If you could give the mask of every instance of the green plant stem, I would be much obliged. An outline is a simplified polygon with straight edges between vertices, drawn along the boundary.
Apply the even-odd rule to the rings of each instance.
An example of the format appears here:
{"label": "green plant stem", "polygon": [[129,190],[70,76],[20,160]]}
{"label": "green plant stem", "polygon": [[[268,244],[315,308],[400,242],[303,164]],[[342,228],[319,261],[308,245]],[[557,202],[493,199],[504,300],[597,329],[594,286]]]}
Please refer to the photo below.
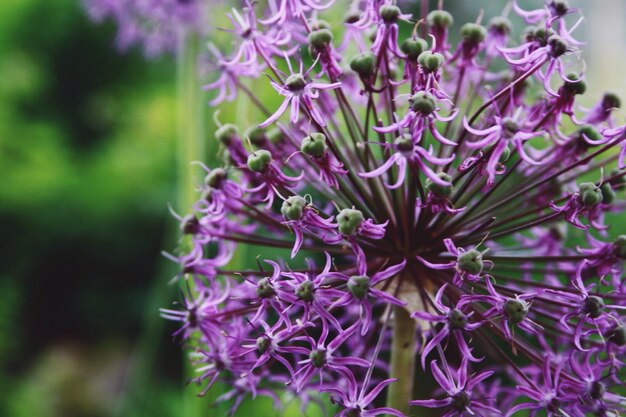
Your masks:
{"label": "green plant stem", "polygon": [[407,310],[401,307],[394,307],[394,315],[391,354],[391,364],[390,377],[399,379],[391,385],[387,400],[387,406],[398,410],[407,415],[410,409],[409,402],[412,398],[414,378],[416,340],[415,335],[416,323]]}
{"label": "green plant stem", "polygon": [[200,40],[197,33],[190,31],[181,35],[181,44],[178,55],[177,64],[177,92],[178,158],[178,210],[183,214],[188,214],[197,198],[196,186],[200,183],[200,170],[192,167],[191,162],[204,160],[204,107],[202,103],[202,92],[199,78],[198,61],[200,46]]}
{"label": "green plant stem", "polygon": [[[192,212],[192,208],[197,198],[196,188],[201,179],[201,170],[191,165],[192,161],[203,161],[205,156],[204,143],[204,112],[199,75],[198,59],[201,44],[199,35],[193,31],[186,31],[180,35],[180,42],[177,59],[177,166],[178,170],[177,181],[178,202],[177,210],[182,216]],[[184,415],[188,417],[198,417],[206,414],[206,405],[190,394],[192,392],[184,390],[183,403]],[[194,370],[185,353],[183,360],[185,373],[188,378],[196,376]],[[182,238],[180,246],[181,251],[186,252],[191,249],[191,238],[187,236]],[[193,291],[193,279],[187,280]]]}

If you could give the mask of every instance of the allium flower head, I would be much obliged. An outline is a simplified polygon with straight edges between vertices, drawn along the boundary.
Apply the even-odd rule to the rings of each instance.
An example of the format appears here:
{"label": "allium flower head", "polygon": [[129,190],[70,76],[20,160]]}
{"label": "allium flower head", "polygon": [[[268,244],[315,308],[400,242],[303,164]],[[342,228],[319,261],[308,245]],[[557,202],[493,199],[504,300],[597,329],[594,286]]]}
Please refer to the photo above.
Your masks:
{"label": "allium flower head", "polygon": [[[330,400],[338,416],[351,417],[420,415],[420,407],[436,408],[443,416],[616,416],[626,411],[623,389],[626,342],[626,285],[623,274],[626,246],[624,231],[610,214],[623,211],[624,164],[626,128],[618,123],[620,100],[610,93],[589,110],[579,106],[578,99],[589,89],[576,57],[581,43],[573,37],[581,15],[563,0],[550,0],[539,10],[524,10],[513,1],[514,16],[499,16],[483,28],[480,13],[474,22],[458,22],[441,7],[417,16],[390,0],[353,0],[344,23],[332,26],[322,19],[346,11],[341,1],[278,0],[235,8],[228,14],[233,24],[231,50],[211,46],[218,71],[206,86],[212,105],[231,100],[249,101],[261,114],[252,127],[240,125],[238,119],[217,127],[215,138],[223,149],[223,163],[198,164],[206,176],[192,213],[179,216],[189,249],[168,257],[182,265],[178,280],[186,289],[179,307],[163,310],[163,316],[180,323],[179,337],[194,350],[192,357],[205,392],[218,380],[233,388],[219,398],[236,408],[246,397],[294,395],[305,409],[311,401]],[[233,267],[231,260],[241,250],[248,259]],[[535,25],[516,43],[519,26]],[[255,78],[254,91],[247,87],[249,78]]]}

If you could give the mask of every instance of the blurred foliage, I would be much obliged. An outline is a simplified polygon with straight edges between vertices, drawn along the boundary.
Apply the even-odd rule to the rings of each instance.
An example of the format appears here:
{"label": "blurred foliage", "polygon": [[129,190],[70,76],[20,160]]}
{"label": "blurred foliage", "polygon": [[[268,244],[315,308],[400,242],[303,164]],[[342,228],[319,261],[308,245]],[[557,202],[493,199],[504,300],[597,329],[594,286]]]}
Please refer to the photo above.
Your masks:
{"label": "blurred foliage", "polygon": [[[146,62],[138,51],[121,55],[112,47],[115,31],[113,25],[96,26],[87,20],[77,1],[12,0],[0,2],[0,226],[3,238],[0,244],[0,378],[0,416],[110,416],[116,411],[134,359],[130,351],[142,326],[145,305],[171,220],[167,213],[167,201],[174,201],[174,75],[172,62]],[[171,351],[164,355],[170,362],[158,362],[163,381],[181,381],[169,396],[179,396],[182,382],[178,349],[164,331],[153,343]],[[165,405],[167,394],[159,393],[161,414],[148,412],[144,415],[175,415]],[[164,276],[158,284],[173,293]]]}

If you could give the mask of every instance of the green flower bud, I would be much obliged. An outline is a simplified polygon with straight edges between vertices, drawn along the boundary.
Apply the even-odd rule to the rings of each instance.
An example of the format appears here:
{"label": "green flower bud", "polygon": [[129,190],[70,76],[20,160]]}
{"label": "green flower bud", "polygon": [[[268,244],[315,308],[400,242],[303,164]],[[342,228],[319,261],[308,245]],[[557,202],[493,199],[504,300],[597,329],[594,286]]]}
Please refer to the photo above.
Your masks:
{"label": "green flower bud", "polygon": [[429,115],[433,113],[437,108],[435,99],[432,95],[428,93],[423,91],[419,91],[410,98],[410,102],[412,110],[423,115]]}
{"label": "green flower bud", "polygon": [[331,27],[330,23],[324,20],[320,19],[309,19],[309,24],[312,31],[314,31],[324,29],[330,30],[332,28]]}
{"label": "green flower bud", "polygon": [[262,278],[257,284],[256,291],[256,295],[260,298],[268,298],[275,295],[276,294],[274,289],[271,283],[268,278]]}
{"label": "green flower bud", "polygon": [[199,230],[200,225],[198,219],[193,214],[189,214],[184,217],[181,221],[181,227],[180,225],[181,231],[185,234],[192,234],[190,235],[196,234]]}
{"label": "green flower bud", "polygon": [[376,59],[374,55],[370,52],[366,52],[353,57],[350,63],[350,68],[360,76],[364,78],[370,77],[374,72]]}
{"label": "green flower bud", "polygon": [[296,195],[288,198],[284,201],[281,208],[281,212],[284,217],[289,220],[299,220],[302,218],[305,208],[308,204],[306,200],[302,197]]}
{"label": "green flower bud", "polygon": [[267,136],[265,128],[261,127],[252,127],[244,132],[244,137],[250,139],[250,143],[257,147],[267,145]]}
{"label": "green flower bud", "polygon": [[218,128],[215,132],[215,138],[221,143],[227,146],[231,144],[233,140],[237,138],[238,134],[238,130],[236,126],[232,124],[225,124]]}
{"label": "green flower bud", "polygon": [[292,74],[286,79],[285,83],[285,87],[290,91],[299,91],[303,90],[306,85],[306,81],[303,75],[299,73],[295,73],[297,74]]}
{"label": "green flower bud", "polygon": [[352,9],[348,11],[344,17],[344,23],[350,24],[354,24],[360,20],[361,12],[360,10],[356,9]]}
{"label": "green flower bud", "polygon": [[282,130],[278,128],[272,128],[266,132],[266,137],[269,142],[275,145],[282,144],[285,138],[284,134]]}
{"label": "green flower bud", "polygon": [[514,135],[515,134],[520,130],[519,125],[514,119],[509,117],[506,117],[502,119],[502,125],[505,131],[508,135],[509,137]]}
{"label": "green flower bud", "polygon": [[510,34],[512,30],[512,25],[509,19],[505,17],[500,16],[496,16],[490,20],[489,25],[490,29],[502,34]]}
{"label": "green flower bud", "polygon": [[604,396],[606,389],[604,384],[600,381],[593,381],[590,388],[589,393],[592,399],[597,400],[601,400]]}
{"label": "green flower bud", "polygon": [[326,359],[327,355],[326,350],[322,349],[313,349],[309,355],[309,359],[310,359],[313,366],[317,368],[321,368],[325,366],[326,364]]}
{"label": "green flower bud", "polygon": [[584,182],[579,185],[579,189],[580,199],[585,206],[591,207],[596,205],[603,201],[603,195],[601,190],[594,183],[588,182]]}
{"label": "green flower bud", "polygon": [[571,73],[566,76],[563,87],[564,89],[572,94],[576,95],[580,95],[585,93],[586,89],[586,84],[576,73]]}
{"label": "green flower bud", "polygon": [[344,412],[345,417],[361,417],[361,409],[359,408],[347,408]]}
{"label": "green flower bud", "polygon": [[612,328],[607,335],[607,340],[621,347],[626,345],[626,327],[622,323],[618,323]]}
{"label": "green flower bud", "polygon": [[370,278],[361,274],[360,276],[353,276],[348,280],[347,285],[348,289],[354,297],[358,299],[362,299],[366,297],[369,291],[370,287]]}
{"label": "green flower bud", "polygon": [[209,172],[205,178],[205,183],[210,187],[215,188],[219,188],[221,184],[227,177],[227,171],[222,168],[215,168]]}
{"label": "green flower bud", "polygon": [[427,16],[427,21],[429,25],[438,28],[446,28],[453,24],[454,20],[452,16],[449,12],[442,10],[435,10],[430,12]]}
{"label": "green flower bud", "polygon": [[622,259],[626,259],[626,235],[619,235],[614,242],[614,250],[617,256],[621,258]]}
{"label": "green flower bud", "polygon": [[404,152],[412,152],[414,148],[413,140],[412,139],[410,134],[402,134],[404,135],[398,137],[394,140],[394,144],[399,151]]}
{"label": "green flower bud", "polygon": [[458,255],[457,260],[458,267],[463,271],[472,275],[476,275],[483,271],[484,263],[482,257],[482,253],[476,249],[472,249]]}
{"label": "green flower bud", "polygon": [[451,183],[452,179],[451,176],[445,173],[441,172],[442,173],[437,173],[437,177],[451,184],[445,186],[435,183],[430,180],[426,180],[426,188],[434,194],[441,197],[450,197],[454,189],[453,185]]}
{"label": "green flower bud", "polygon": [[547,29],[542,26],[538,27],[529,27],[525,33],[526,40],[530,42],[535,41],[541,46],[546,46],[548,43],[548,39],[556,33],[551,28]]}
{"label": "green flower bud", "polygon": [[311,32],[308,36],[308,44],[316,50],[320,50],[331,44],[332,40],[333,40],[333,36],[331,31],[327,29],[319,29]]}
{"label": "green flower bud", "polygon": [[416,61],[420,54],[427,49],[428,46],[426,40],[419,38],[407,38],[400,46],[401,51],[407,55],[408,59],[412,61]]}
{"label": "green flower bud", "polygon": [[553,0],[551,4],[550,3],[550,8],[556,16],[561,16],[565,15],[568,11],[570,7],[568,2],[566,1],[568,0]]}
{"label": "green flower bud", "polygon": [[529,311],[527,303],[521,300],[517,299],[508,299],[504,304],[503,308],[505,316],[510,323],[515,326],[522,322],[525,318]]}
{"label": "green flower bud", "polygon": [[602,100],[602,108],[609,110],[607,109],[621,108],[621,101],[619,97],[615,94],[613,93],[605,93]]}
{"label": "green flower bud", "polygon": [[587,137],[589,139],[593,141],[598,141],[602,139],[602,136],[594,126],[587,124],[586,124],[579,129],[578,133],[581,140],[584,141],[584,139],[583,135]]}
{"label": "green flower bud", "polygon": [[604,183],[600,188],[600,189],[602,196],[602,203],[606,204],[610,204],[614,202],[616,194],[612,187],[612,185],[608,183]]}
{"label": "green flower bud", "polygon": [[336,219],[338,223],[338,228],[339,232],[345,236],[351,236],[355,234],[365,219],[361,211],[354,209],[344,209],[337,215]]}
{"label": "green flower bud", "polygon": [[257,150],[249,155],[247,161],[247,165],[250,170],[257,173],[264,172],[269,166],[272,161],[272,156],[270,152],[266,150]]}
{"label": "green flower bud", "polygon": [[485,38],[487,33],[486,29],[482,26],[478,24],[474,23],[467,23],[462,26],[461,31],[461,35],[466,42],[470,42],[476,44],[481,43]]}
{"label": "green flower bud", "polygon": [[315,132],[310,135],[303,138],[301,145],[300,150],[307,155],[315,157],[321,157],[327,149],[325,134]]}
{"label": "green flower bud", "polygon": [[462,330],[468,321],[467,316],[458,309],[452,309],[448,314],[448,323],[451,330]]}
{"label": "green flower bud", "polygon": [[252,144],[258,147],[263,146],[267,144],[267,137],[265,128],[257,127],[251,127],[246,131],[244,136],[248,138]]}
{"label": "green flower bud", "polygon": [[312,281],[307,280],[301,283],[296,289],[295,293],[298,298],[303,301],[308,302],[312,302],[314,299],[314,295],[315,289],[314,285]]}
{"label": "green flower bud", "polygon": [[604,308],[604,303],[602,298],[595,296],[588,296],[584,301],[584,308],[583,306],[584,311],[590,318],[594,319],[598,318],[601,314]]}
{"label": "green flower bud", "polygon": [[271,343],[269,338],[266,336],[261,336],[257,338],[256,343],[257,351],[262,354],[266,352],[269,348]]}
{"label": "green flower bud", "polygon": [[[611,184],[616,187],[626,185],[626,176],[621,176],[611,180]],[[622,172],[618,169],[613,169],[615,170],[612,170],[609,176],[609,177],[613,177],[620,174]]]}
{"label": "green flower bud", "polygon": [[548,44],[551,48],[550,53],[552,57],[557,58],[561,56],[567,52],[568,46],[567,42],[562,38],[558,35],[554,35],[550,36],[548,40]]}
{"label": "green flower bud", "polygon": [[379,12],[381,17],[385,23],[389,24],[396,23],[401,15],[401,11],[398,7],[394,5],[389,5],[387,4],[380,7]]}
{"label": "green flower bud", "polygon": [[430,72],[434,72],[438,70],[442,66],[444,62],[444,56],[439,53],[434,53],[431,51],[423,51],[418,57],[418,61],[419,65]]}

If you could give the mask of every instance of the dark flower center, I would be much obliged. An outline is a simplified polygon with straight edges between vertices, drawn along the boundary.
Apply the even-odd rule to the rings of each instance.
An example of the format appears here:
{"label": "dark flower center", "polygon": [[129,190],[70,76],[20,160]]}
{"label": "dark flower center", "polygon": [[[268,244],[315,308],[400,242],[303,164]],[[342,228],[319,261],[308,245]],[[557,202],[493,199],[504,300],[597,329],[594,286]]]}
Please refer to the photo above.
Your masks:
{"label": "dark flower center", "polygon": [[453,396],[452,399],[451,407],[457,411],[461,412],[466,410],[466,409],[471,403],[471,396],[465,391],[461,391]]}
{"label": "dark flower center", "polygon": [[448,314],[448,323],[451,330],[462,330],[468,321],[467,317],[464,313],[457,309],[452,309]]}
{"label": "dark flower center", "polygon": [[285,85],[287,89],[293,92],[303,90],[306,85],[306,81],[303,75],[299,73],[297,74],[293,74],[288,77],[285,82]]}

